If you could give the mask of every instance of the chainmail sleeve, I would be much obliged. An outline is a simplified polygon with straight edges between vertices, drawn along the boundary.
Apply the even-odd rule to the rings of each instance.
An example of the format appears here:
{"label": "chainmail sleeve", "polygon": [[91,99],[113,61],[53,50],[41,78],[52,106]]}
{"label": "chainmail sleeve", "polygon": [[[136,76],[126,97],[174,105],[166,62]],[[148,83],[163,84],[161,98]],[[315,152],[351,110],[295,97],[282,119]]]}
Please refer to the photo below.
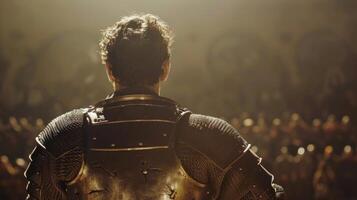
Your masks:
{"label": "chainmail sleeve", "polygon": [[273,183],[274,178],[272,174],[264,168],[261,164],[261,158],[254,153],[250,150],[246,152],[228,168],[221,186],[221,191],[219,199],[224,200],[230,200],[233,196],[237,199],[248,200],[256,200],[258,199],[267,200],[284,199],[283,194],[284,195],[282,187]]}
{"label": "chainmail sleeve", "polygon": [[281,192],[280,188],[272,184],[273,176],[259,164],[261,159],[254,154],[249,149],[250,145],[245,141],[233,127],[221,119],[203,115],[192,114],[180,124],[177,138],[176,151],[184,169],[192,178],[199,182],[209,186],[212,193],[212,198],[222,200],[243,199],[276,199],[277,194]]}
{"label": "chainmail sleeve", "polygon": [[25,173],[25,177],[27,178],[28,182],[26,190],[28,195],[27,194],[27,199],[35,200],[46,199],[60,200],[65,198],[64,192],[57,180],[54,173],[53,174],[55,163],[55,159],[44,149],[40,145],[34,149],[34,150],[30,157],[31,161]]}
{"label": "chainmail sleeve", "polygon": [[27,194],[28,194],[27,199],[52,200],[59,200],[66,199],[66,185],[75,179],[81,170],[83,159],[83,123],[84,122],[83,118],[85,110],[79,109],[67,113],[55,119],[50,123],[46,127],[39,135],[36,139],[38,144],[30,156],[30,163],[25,173],[25,177],[28,179]]}

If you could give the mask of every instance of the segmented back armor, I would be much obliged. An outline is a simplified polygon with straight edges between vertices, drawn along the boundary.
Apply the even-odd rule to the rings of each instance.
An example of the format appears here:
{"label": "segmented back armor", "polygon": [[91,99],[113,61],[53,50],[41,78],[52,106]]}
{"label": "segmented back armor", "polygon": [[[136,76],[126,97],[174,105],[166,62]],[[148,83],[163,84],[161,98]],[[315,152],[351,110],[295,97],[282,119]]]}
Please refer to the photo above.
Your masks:
{"label": "segmented back armor", "polygon": [[273,176],[261,164],[261,158],[249,150],[250,146],[231,125],[221,119],[204,115],[192,114],[188,111],[179,107],[174,101],[164,98],[145,90],[131,90],[125,91],[119,91],[93,107],[73,110],[54,119],[39,135],[36,139],[38,144],[30,156],[31,161],[25,174],[29,182],[27,187],[28,199],[54,200],[77,199],[95,200],[99,199],[118,200],[162,200],[166,199],[187,200],[196,200],[217,199],[221,200],[242,199],[283,199],[283,190],[279,185],[272,184]]}
{"label": "segmented back armor", "polygon": [[94,200],[98,199],[119,200],[164,200],[168,199],[185,200],[197,200],[208,199],[210,193],[205,186],[190,178],[183,168],[175,152],[175,143],[176,127],[186,112],[178,108],[175,102],[168,99],[151,95],[125,95],[99,103],[86,114],[88,123],[85,128],[85,143],[86,149],[84,162],[77,178],[70,183],[68,189],[71,199],[83,199]]}

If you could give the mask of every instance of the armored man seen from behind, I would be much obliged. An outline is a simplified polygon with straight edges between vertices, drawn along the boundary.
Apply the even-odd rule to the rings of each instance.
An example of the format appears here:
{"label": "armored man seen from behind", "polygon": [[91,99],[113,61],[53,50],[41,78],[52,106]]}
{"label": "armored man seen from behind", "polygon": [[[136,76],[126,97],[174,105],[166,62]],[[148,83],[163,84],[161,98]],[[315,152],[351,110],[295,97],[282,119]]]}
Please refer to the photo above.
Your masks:
{"label": "armored man seen from behind", "polygon": [[73,110],[54,119],[36,138],[37,145],[30,156],[31,161],[25,173],[28,182],[27,191],[29,200],[60,200],[64,199],[77,200],[203,200],[217,199],[221,200],[280,199],[283,195],[283,188],[273,183],[273,176],[261,164],[261,158],[252,152],[249,145],[231,125],[221,119],[193,113],[173,100],[160,96],[160,85],[167,79],[170,69],[170,49],[172,37],[167,25],[156,16],[148,14],[125,17],[104,31],[100,44],[102,61],[105,65],[109,79],[115,90],[106,99],[86,108]]}

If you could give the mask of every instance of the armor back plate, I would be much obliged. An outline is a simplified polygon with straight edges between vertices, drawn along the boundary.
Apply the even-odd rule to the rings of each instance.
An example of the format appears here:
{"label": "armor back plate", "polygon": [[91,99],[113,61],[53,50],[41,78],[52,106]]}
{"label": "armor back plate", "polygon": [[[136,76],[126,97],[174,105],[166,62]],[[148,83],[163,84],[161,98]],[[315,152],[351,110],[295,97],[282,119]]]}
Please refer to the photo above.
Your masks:
{"label": "armor back plate", "polygon": [[175,129],[179,116],[176,104],[160,97],[144,95],[132,95],[119,98],[114,102],[105,102],[103,106],[98,106],[88,113],[89,124],[86,129],[86,149],[85,160],[79,175],[70,185],[68,189],[72,199],[82,199],[95,200],[99,199],[114,200],[194,200],[209,199],[209,193],[204,185],[195,181],[186,174],[174,150]]}

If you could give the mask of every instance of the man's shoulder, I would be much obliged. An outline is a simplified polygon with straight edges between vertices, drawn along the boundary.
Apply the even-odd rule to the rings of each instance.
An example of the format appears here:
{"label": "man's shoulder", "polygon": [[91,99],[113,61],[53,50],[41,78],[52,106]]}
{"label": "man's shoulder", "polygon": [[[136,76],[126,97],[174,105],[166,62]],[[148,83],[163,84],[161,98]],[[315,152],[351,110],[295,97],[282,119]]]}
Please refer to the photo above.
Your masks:
{"label": "man's shoulder", "polygon": [[81,109],[75,109],[59,116],[52,120],[40,133],[36,138],[36,142],[45,149],[51,154],[55,157],[58,157],[74,148],[78,147],[82,143],[83,131],[83,127],[85,119],[84,115],[88,110],[86,107]]}
{"label": "man's shoulder", "polygon": [[205,156],[210,159],[218,166],[223,169],[227,168],[232,163],[242,155],[249,147],[247,143],[240,135],[238,131],[227,122],[223,119],[211,116],[198,114],[190,114],[186,122],[181,128],[178,134],[178,141],[188,145],[195,150],[199,152]]}

